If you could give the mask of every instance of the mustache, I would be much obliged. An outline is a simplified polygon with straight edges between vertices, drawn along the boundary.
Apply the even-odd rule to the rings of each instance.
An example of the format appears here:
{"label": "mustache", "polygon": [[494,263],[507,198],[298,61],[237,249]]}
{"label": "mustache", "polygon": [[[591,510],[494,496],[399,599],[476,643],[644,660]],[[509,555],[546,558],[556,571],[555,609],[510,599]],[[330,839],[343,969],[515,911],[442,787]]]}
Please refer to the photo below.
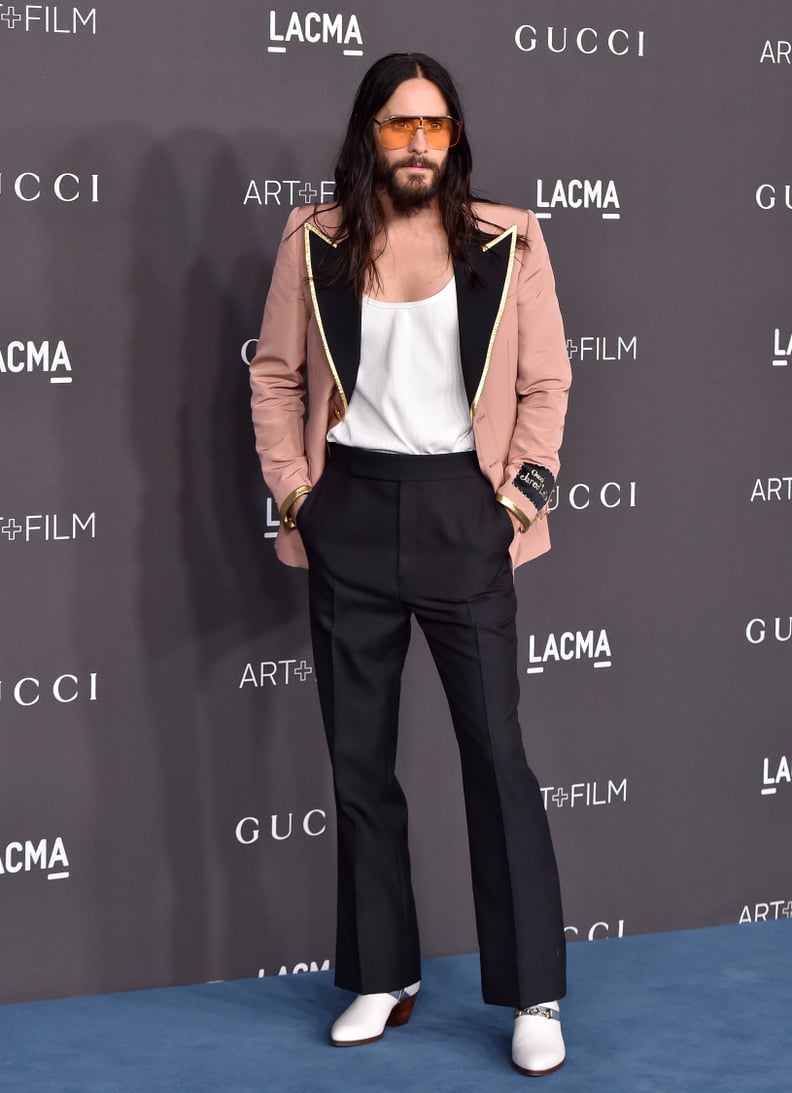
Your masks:
{"label": "mustache", "polygon": [[422,167],[431,171],[435,174],[439,174],[439,166],[433,162],[419,155],[412,155],[403,158],[391,166],[393,171],[403,167]]}

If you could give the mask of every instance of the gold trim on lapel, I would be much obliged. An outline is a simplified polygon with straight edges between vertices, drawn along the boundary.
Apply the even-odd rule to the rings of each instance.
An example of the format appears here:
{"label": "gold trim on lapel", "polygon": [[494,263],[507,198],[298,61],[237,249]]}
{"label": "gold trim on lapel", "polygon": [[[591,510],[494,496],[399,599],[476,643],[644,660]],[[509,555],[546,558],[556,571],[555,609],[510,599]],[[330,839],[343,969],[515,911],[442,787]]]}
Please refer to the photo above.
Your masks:
{"label": "gold trim on lapel", "polygon": [[507,238],[510,238],[508,263],[501,294],[498,310],[494,320],[488,345],[483,369],[476,392],[470,407],[470,419],[473,420],[488,372],[494,343],[505,306],[510,283],[514,260],[517,236],[517,226],[513,225],[482,247],[482,251],[489,251]]}
{"label": "gold trim on lapel", "polygon": [[344,414],[348,411],[348,402],[338,374],[326,335],[318,302],[314,281],[309,232],[313,232],[327,244],[335,249],[336,244],[319,229],[306,221],[304,225],[304,243],[307,272],[315,318],[328,363],[338,392],[341,398]]}

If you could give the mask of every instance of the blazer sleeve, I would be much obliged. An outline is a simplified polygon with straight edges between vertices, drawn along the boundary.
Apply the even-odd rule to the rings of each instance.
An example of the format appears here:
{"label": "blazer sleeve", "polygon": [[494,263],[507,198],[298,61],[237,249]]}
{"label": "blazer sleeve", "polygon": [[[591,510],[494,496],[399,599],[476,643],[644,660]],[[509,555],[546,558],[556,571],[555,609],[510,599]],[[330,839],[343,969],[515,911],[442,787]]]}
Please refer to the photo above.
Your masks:
{"label": "blazer sleeve", "polygon": [[300,487],[311,485],[305,452],[303,428],[306,385],[306,340],[309,311],[305,294],[306,278],[302,224],[306,210],[297,208],[290,214],[278,250],[270,288],[266,301],[258,344],[250,369],[252,415],[257,449],[264,478],[282,515],[291,504],[293,492]]}
{"label": "blazer sleeve", "polygon": [[515,422],[502,483],[497,496],[523,522],[523,529],[545,510],[551,498],[560,464],[559,457],[571,378],[571,371],[549,255],[537,220],[533,212],[528,212],[525,233],[529,247],[518,250],[515,260],[518,268],[517,284],[518,348],[516,391],[517,405]]}

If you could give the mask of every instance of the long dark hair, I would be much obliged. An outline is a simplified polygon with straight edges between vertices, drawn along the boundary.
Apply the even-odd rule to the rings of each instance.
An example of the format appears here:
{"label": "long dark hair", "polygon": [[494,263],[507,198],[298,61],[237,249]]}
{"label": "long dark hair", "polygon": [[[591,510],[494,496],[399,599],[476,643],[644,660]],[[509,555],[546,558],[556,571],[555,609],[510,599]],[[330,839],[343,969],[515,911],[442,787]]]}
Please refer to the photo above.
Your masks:
{"label": "long dark hair", "polygon": [[439,62],[421,53],[392,53],[376,61],[364,76],[356,94],[347,130],[335,166],[335,201],[342,214],[337,236],[346,238],[348,245],[343,248],[343,259],[336,270],[336,279],[352,284],[359,298],[379,282],[376,266],[375,240],[384,226],[383,212],[376,191],[376,172],[377,154],[372,119],[401,83],[420,76],[434,83],[446,100],[449,114],[462,122],[461,139],[449,151],[438,194],[438,205],[448,240],[451,259],[460,261],[472,272],[468,255],[471,244],[479,235],[472,207],[474,196],[471,191],[472,154],[465,129],[460,97],[450,74]]}

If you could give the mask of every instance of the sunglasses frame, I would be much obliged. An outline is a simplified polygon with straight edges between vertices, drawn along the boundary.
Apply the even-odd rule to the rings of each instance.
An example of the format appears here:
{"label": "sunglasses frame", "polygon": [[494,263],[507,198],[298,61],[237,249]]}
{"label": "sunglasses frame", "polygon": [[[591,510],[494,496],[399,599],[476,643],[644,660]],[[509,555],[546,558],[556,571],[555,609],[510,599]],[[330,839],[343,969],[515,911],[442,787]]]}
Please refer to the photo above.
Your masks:
{"label": "sunglasses frame", "polygon": [[[449,115],[391,115],[381,120],[372,119],[373,124],[379,125],[380,142],[391,151],[408,146],[414,138],[419,128],[423,129],[427,144],[435,150],[445,150],[458,144],[462,134],[462,121]],[[382,139],[382,127],[388,123],[396,120],[401,121],[412,121],[417,120],[420,124],[414,127],[404,144],[395,146],[386,145]],[[429,133],[423,123],[427,121],[436,121],[451,121],[456,127],[456,139],[440,147],[432,144]]]}

